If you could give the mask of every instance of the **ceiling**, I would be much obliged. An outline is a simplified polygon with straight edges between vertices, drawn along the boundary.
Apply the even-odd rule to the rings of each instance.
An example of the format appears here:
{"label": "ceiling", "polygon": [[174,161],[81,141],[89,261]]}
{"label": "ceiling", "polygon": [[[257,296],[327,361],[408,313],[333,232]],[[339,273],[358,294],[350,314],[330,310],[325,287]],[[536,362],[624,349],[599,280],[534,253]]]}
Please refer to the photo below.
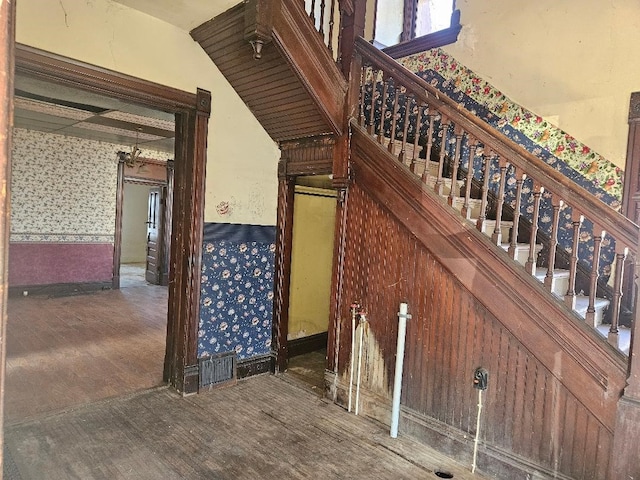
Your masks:
{"label": "ceiling", "polygon": [[234,6],[242,2],[242,0],[114,0],[115,2],[129,7],[142,12],[171,24],[187,32]]}
{"label": "ceiling", "polygon": [[[14,127],[72,136],[122,145],[137,145],[141,148],[160,151],[173,154],[175,133],[174,116],[168,113],[130,104],[105,96],[26,77],[17,74],[15,80]],[[241,0],[113,0],[118,3],[140,11],[173,25],[187,32],[238,3]]]}

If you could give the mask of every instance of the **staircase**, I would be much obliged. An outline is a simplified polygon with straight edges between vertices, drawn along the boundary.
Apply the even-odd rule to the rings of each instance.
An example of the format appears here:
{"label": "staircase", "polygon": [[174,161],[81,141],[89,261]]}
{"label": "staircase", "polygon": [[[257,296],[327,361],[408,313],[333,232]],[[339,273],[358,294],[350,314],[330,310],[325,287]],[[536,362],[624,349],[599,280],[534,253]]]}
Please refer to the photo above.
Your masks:
{"label": "staircase", "polygon": [[[327,151],[333,151],[333,172],[352,172],[335,184],[340,190],[336,229],[336,252],[326,381],[334,401],[344,404],[350,357],[350,304],[356,299],[372,311],[363,394],[366,414],[388,423],[388,401],[394,367],[395,311],[398,301],[409,301],[417,326],[409,327],[407,369],[403,382],[404,429],[462,459],[467,455],[476,424],[469,422],[477,401],[466,383],[474,367],[488,365],[491,379],[479,468],[500,478],[518,478],[532,473],[536,478],[615,478],[610,467],[625,444],[620,428],[619,398],[624,392],[628,368],[629,330],[621,326],[620,318],[630,317],[621,299],[634,297],[626,290],[629,258],[638,251],[638,227],[552,168],[457,105],[441,93],[360,38],[348,45],[349,34],[357,33],[358,1],[313,1],[307,13],[301,0],[248,0],[195,29],[192,34],[284,152],[295,151],[302,167],[290,168],[283,153],[279,193],[276,298],[288,298],[286,241],[292,230],[291,184],[296,175],[325,172]],[[339,64],[350,64],[351,84],[347,84],[333,56],[335,31],[342,35]],[[569,252],[558,246],[559,234],[573,242]],[[281,301],[274,316],[284,315]]]}

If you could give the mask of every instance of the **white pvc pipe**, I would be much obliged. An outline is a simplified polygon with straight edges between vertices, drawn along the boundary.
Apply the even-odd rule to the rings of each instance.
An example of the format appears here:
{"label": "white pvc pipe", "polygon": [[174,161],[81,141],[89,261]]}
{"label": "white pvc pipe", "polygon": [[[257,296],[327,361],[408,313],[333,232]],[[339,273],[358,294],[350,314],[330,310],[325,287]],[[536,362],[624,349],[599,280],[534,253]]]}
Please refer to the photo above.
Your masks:
{"label": "white pvc pipe", "polygon": [[348,400],[348,412],[351,412],[352,408],[352,393],[354,374],[355,352],[355,340],[356,336],[355,327],[355,320],[356,312],[355,307],[352,307],[352,317],[351,340],[351,355],[350,378]]}
{"label": "white pvc pipe", "polygon": [[482,391],[480,388],[478,391],[478,406],[476,428],[476,432],[474,444],[473,456],[472,467],[471,472],[474,473],[476,468],[477,455],[479,442],[480,430],[481,415],[482,405]]}
{"label": "white pvc pipe", "polygon": [[391,438],[397,438],[399,420],[403,370],[404,355],[405,349],[406,325],[406,320],[412,316],[407,313],[408,309],[407,303],[401,303],[398,315],[399,319],[398,330],[396,359],[395,374],[393,396],[390,434]]}
{"label": "white pvc pipe", "polygon": [[356,396],[355,415],[358,415],[359,409],[360,386],[361,378],[361,367],[362,361],[363,343],[363,339],[364,327],[366,320],[363,314],[361,314],[360,319],[359,347],[358,360],[357,382],[356,391]]}

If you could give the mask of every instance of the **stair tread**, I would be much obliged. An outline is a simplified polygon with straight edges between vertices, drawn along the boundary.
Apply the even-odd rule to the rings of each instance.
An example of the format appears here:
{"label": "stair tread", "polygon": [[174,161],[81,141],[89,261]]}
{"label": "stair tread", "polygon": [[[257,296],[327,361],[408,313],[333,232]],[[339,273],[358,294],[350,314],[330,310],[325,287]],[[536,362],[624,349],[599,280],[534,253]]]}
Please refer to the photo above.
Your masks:
{"label": "stair tread", "polygon": [[[576,295],[575,310],[580,313],[584,313],[587,309],[589,304],[589,297],[582,295]],[[596,297],[594,301],[594,307],[597,311],[600,308],[604,308],[610,305],[610,301],[607,299]]]}
{"label": "stair tread", "polygon": [[[553,275],[555,279],[562,278],[568,278],[570,275],[570,271],[563,269],[553,269]],[[542,281],[546,277],[548,268],[544,267],[536,267],[535,277]]]}

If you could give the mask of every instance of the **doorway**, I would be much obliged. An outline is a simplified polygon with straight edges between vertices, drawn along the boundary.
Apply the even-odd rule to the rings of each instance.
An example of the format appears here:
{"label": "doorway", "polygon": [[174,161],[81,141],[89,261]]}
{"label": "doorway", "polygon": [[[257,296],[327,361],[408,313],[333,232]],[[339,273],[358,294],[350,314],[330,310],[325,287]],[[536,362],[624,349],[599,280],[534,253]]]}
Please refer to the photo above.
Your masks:
{"label": "doorway", "polygon": [[[46,326],[37,334],[43,342],[37,350],[43,355],[53,349],[69,357],[73,355],[75,346],[81,345],[83,350],[90,352],[92,348],[101,346],[104,340],[136,339],[143,341],[136,347],[126,346],[125,351],[132,351],[140,357],[144,356],[146,342],[140,332],[127,326],[119,325],[118,319],[131,314],[124,306],[141,306],[148,299],[148,308],[161,307],[164,311],[159,331],[162,337],[161,355],[153,361],[160,373],[160,383],[168,383],[181,392],[190,393],[197,390],[197,369],[192,368],[197,362],[197,343],[193,332],[197,331],[199,292],[197,284],[202,234],[207,127],[210,109],[210,94],[202,89],[195,94],[184,92],[78,62],[70,62],[65,58],[28,47],[16,45],[16,73],[37,81],[49,82],[58,87],[74,88],[92,94],[106,95],[119,101],[135,104],[143,108],[157,109],[175,116],[175,185],[181,193],[173,198],[170,211],[180,213],[167,234],[180,241],[171,242],[171,252],[166,257],[170,266],[171,278],[169,289],[158,287],[159,296],[148,295],[137,298],[131,294],[119,304],[107,295],[115,292],[98,292],[92,299],[91,312],[102,306],[111,320],[103,322],[106,329],[103,334],[85,336],[54,346],[47,343]],[[125,382],[115,379],[115,384],[100,374],[86,375],[103,389],[114,394],[114,387]],[[38,386],[45,389],[65,387],[59,378]],[[74,366],[68,369],[70,386],[78,375]],[[180,255],[185,250],[191,252],[191,257]],[[137,376],[138,386],[145,382]],[[78,318],[70,314],[63,314],[68,318]],[[25,362],[27,355],[18,356]],[[107,367],[106,372],[115,372]],[[149,318],[143,316],[142,323]],[[37,336],[32,330],[31,337]]]}
{"label": "doorway", "polygon": [[334,235],[337,194],[331,187],[331,180],[326,176],[302,176],[296,178],[293,201],[294,206],[291,254],[291,267],[287,334],[288,372],[322,395],[324,391],[324,372],[326,365],[326,352],[330,310],[330,301]]}

